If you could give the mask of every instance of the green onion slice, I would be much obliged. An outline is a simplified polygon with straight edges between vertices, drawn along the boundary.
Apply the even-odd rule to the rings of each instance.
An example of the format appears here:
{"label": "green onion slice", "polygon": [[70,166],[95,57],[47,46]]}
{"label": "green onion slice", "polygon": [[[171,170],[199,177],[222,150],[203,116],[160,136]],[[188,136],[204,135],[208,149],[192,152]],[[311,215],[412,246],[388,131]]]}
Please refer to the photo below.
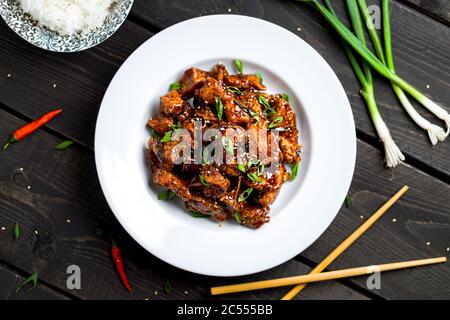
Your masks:
{"label": "green onion slice", "polygon": [[277,116],[269,125],[268,127],[271,129],[276,127],[283,122],[283,117],[281,116]]}
{"label": "green onion slice", "polygon": [[240,74],[243,74],[244,70],[244,66],[242,62],[240,60],[236,59],[235,61],[234,59],[234,63],[237,69]]}
{"label": "green onion slice", "polygon": [[248,188],[240,194],[238,198],[238,202],[242,202],[246,200],[251,194],[253,190],[253,188]]}

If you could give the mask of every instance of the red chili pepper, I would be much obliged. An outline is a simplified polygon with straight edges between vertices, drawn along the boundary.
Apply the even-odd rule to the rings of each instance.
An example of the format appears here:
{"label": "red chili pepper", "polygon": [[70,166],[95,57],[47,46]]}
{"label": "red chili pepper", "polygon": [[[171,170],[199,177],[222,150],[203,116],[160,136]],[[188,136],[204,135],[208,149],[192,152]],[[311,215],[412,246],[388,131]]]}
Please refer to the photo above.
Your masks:
{"label": "red chili pepper", "polygon": [[58,109],[48,113],[28,124],[16,130],[10,137],[3,147],[4,150],[11,144],[21,141],[28,136],[33,133],[42,126],[49,122],[64,110]]}
{"label": "red chili pepper", "polygon": [[127,277],[125,273],[123,261],[120,249],[112,238],[111,239],[111,252],[113,259],[115,265],[120,277],[121,281],[128,291],[131,293],[132,289],[128,281]]}

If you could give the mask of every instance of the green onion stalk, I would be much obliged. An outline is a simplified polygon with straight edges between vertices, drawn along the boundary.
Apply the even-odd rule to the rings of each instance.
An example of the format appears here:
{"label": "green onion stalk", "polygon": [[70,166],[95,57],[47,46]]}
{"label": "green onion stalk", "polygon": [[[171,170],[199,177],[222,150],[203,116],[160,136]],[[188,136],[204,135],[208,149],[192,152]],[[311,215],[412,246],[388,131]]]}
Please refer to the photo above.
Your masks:
{"label": "green onion stalk", "polygon": [[[363,60],[361,67],[351,48],[347,43],[343,42],[343,46],[348,60],[353,69],[356,76],[360,83],[362,88],[360,92],[366,103],[371,118],[377,133],[384,146],[386,166],[390,167],[394,167],[402,162],[405,158],[404,156],[392,138],[391,134],[380,113],[377,106],[374,93],[373,79],[370,66]],[[365,46],[365,38],[360,15],[356,10],[349,10],[350,18],[357,37]],[[336,16],[332,6],[329,0],[324,0],[325,5],[332,14]],[[350,7],[356,5],[356,1],[348,0],[346,4]]]}
{"label": "green onion stalk", "polygon": [[[393,72],[395,73],[395,68],[393,60],[390,25],[390,4],[389,0],[383,0],[382,4],[383,20],[384,52],[375,27],[371,18],[370,13],[365,0],[358,0],[359,9],[363,18],[366,22],[366,26],[378,59]],[[428,132],[428,135],[432,144],[436,145],[438,141],[444,141],[446,137],[446,132],[440,127],[431,123],[418,113],[415,109],[402,89],[391,80],[391,84],[394,92],[407,113],[417,125]],[[358,10],[354,4],[348,10]]]}
{"label": "green onion stalk", "polygon": [[450,114],[443,108],[427,97],[422,93],[400,77],[376,57],[336,16],[316,0],[298,0],[310,4],[318,10],[329,23],[340,35],[370,66],[380,74],[394,83],[414,98],[437,117],[445,122],[447,128],[446,135],[450,134]]}

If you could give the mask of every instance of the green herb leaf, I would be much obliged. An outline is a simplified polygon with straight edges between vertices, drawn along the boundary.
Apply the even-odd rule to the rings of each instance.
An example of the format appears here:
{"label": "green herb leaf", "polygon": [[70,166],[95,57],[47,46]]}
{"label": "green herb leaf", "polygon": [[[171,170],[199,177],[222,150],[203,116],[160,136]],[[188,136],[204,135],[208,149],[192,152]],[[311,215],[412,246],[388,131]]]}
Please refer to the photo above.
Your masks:
{"label": "green herb leaf", "polygon": [[182,89],[181,88],[181,84],[177,82],[173,82],[175,83],[171,83],[169,87],[169,91],[176,90]]}
{"label": "green herb leaf", "polygon": [[223,104],[220,98],[216,96],[215,99],[215,105],[217,114],[219,121],[221,121],[223,116],[224,108]]}
{"label": "green herb leaf", "polygon": [[54,147],[54,149],[59,150],[64,150],[70,147],[70,146],[75,142],[70,140],[66,140],[58,144]]}
{"label": "green herb leaf", "polygon": [[248,178],[253,181],[257,183],[260,183],[262,181],[258,176],[257,174],[253,173],[247,173]]}
{"label": "green herb leaf", "polygon": [[171,137],[173,132],[172,130],[168,131],[167,131],[164,136],[160,141],[164,143],[169,142],[171,141]]}
{"label": "green herb leaf", "polygon": [[236,212],[234,215],[235,220],[240,224],[242,224],[242,222],[241,217],[239,212]]}
{"label": "green herb leaf", "polygon": [[236,87],[232,86],[228,86],[227,88],[227,92],[228,90],[230,93],[239,94],[237,95],[242,95],[242,91]]}
{"label": "green herb leaf", "polygon": [[238,166],[238,170],[244,173],[246,172],[245,166],[241,163],[239,163]]}
{"label": "green herb leaf", "polygon": [[298,162],[296,163],[291,167],[290,180],[292,181],[296,179],[298,172],[298,168],[299,164]]}
{"label": "green herb leaf", "polygon": [[208,218],[211,217],[205,214],[199,213],[201,212],[192,211],[190,210],[189,212],[192,217],[197,218]]}
{"label": "green herb leaf", "polygon": [[164,286],[164,291],[168,294],[170,294],[172,291],[172,286],[170,282],[169,281],[165,281]]}
{"label": "green herb leaf", "polygon": [[181,129],[181,124],[178,120],[178,122],[171,125],[171,127],[174,131],[175,130]]}
{"label": "green herb leaf", "polygon": [[238,202],[242,202],[246,200],[251,194],[253,190],[253,188],[249,188],[247,189],[240,194],[238,198]]}
{"label": "green herb leaf", "polygon": [[271,129],[276,127],[281,123],[283,122],[283,118],[282,116],[278,116],[269,124],[268,128]]}
{"label": "green herb leaf", "polygon": [[244,70],[244,68],[243,63],[239,60],[235,59],[237,60],[234,60],[234,63],[237,69],[240,74],[243,74]]}
{"label": "green herb leaf", "polygon": [[260,176],[263,172],[265,168],[265,165],[263,161],[259,160],[258,163],[258,176]]}
{"label": "green herb leaf", "polygon": [[254,118],[259,124],[260,118],[258,113],[253,111],[253,110],[248,109],[248,112],[252,118]]}
{"label": "green herb leaf", "polygon": [[255,74],[261,84],[263,83],[263,77],[261,72],[258,72]]}
{"label": "green herb leaf", "polygon": [[171,200],[175,198],[176,194],[174,193],[170,190],[164,190],[158,194],[158,200]]}
{"label": "green herb leaf", "polygon": [[200,174],[199,179],[202,185],[206,186],[204,187],[209,187],[209,183],[208,183],[203,175],[201,175]]}
{"label": "green herb leaf", "polygon": [[152,138],[159,139],[160,137],[159,133],[152,129],[151,132],[151,134]]}
{"label": "green herb leaf", "polygon": [[249,160],[247,164],[247,168],[249,168],[253,165],[253,161],[251,160]]}
{"label": "green herb leaf", "polygon": [[285,93],[284,93],[280,95],[282,96],[281,97],[286,101],[287,101],[289,104],[290,100],[289,96]]}
{"label": "green herb leaf", "polygon": [[345,198],[345,204],[346,208],[349,208],[351,204],[351,199],[348,193]]}
{"label": "green herb leaf", "polygon": [[102,236],[104,234],[102,229],[100,227],[96,227],[95,230],[95,234],[98,236]]}
{"label": "green herb leaf", "polygon": [[17,221],[14,227],[14,240],[17,241],[20,237],[20,227],[18,222]]}
{"label": "green herb leaf", "polygon": [[36,272],[31,275],[31,276],[26,279],[18,286],[16,290],[16,294],[25,286],[30,283],[32,283],[32,287],[28,290],[28,292],[32,290],[36,287],[38,278],[38,276],[37,272]]}
{"label": "green herb leaf", "polygon": [[230,138],[229,138],[225,136],[223,137],[222,138],[222,144],[227,154],[234,155],[234,148],[233,143]]}
{"label": "green herb leaf", "polygon": [[265,111],[268,116],[275,114],[276,112],[271,106],[265,97],[260,94],[258,96],[258,101],[261,105],[265,107]]}

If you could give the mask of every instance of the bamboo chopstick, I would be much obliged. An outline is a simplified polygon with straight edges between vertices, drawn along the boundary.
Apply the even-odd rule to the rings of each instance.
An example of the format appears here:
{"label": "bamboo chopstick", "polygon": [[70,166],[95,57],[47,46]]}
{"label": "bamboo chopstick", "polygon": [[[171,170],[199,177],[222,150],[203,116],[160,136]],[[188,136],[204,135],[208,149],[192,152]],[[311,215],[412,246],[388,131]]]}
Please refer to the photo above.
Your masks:
{"label": "bamboo chopstick", "polygon": [[331,280],[369,274],[376,272],[388,271],[407,268],[446,262],[448,258],[444,257],[440,257],[436,258],[416,260],[369,266],[347,269],[332,271],[321,273],[275,279],[238,284],[211,288],[211,294],[216,295],[247,291],[263,289],[291,285],[302,283],[302,284],[307,283]]}
{"label": "bamboo chopstick", "polygon": [[[317,274],[323,271],[327,267],[341,254],[351,245],[366,231],[393,205],[396,201],[408,191],[409,187],[405,185],[391,198],[384,204],[368,219],[346,239],[337,247],[318,265],[308,274]],[[304,284],[299,284],[292,289],[286,294],[280,300],[290,300],[296,296],[306,285]]]}

